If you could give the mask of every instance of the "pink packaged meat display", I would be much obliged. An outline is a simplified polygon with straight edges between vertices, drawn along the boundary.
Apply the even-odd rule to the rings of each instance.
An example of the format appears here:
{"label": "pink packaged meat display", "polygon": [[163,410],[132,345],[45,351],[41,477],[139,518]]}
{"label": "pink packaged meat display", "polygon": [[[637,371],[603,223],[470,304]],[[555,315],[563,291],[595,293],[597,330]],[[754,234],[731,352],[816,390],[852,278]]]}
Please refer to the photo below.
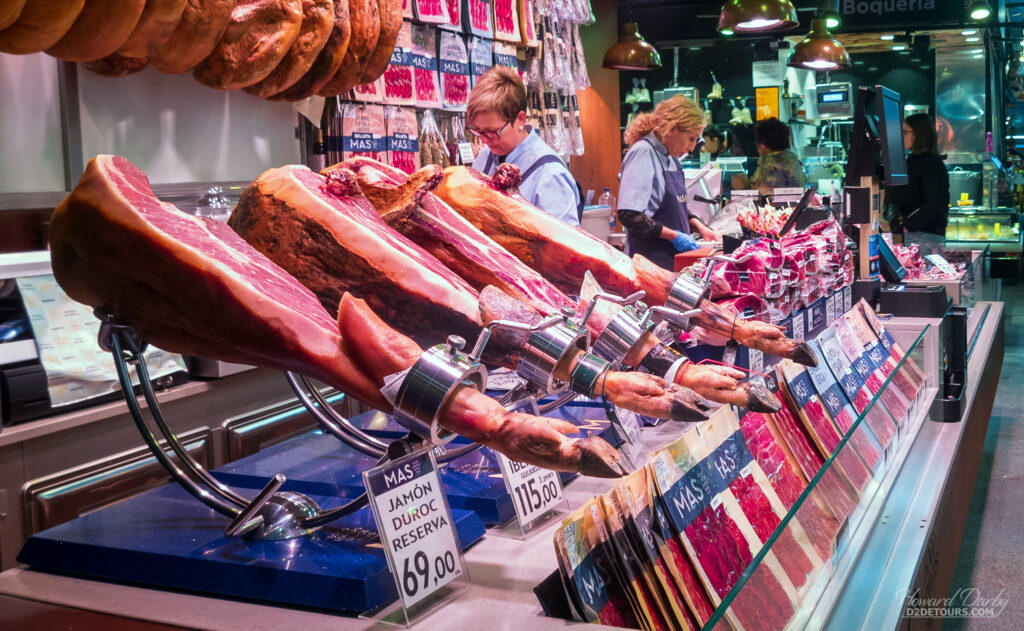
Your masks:
{"label": "pink packaged meat display", "polygon": [[[766,543],[788,512],[769,482],[767,476],[750,452],[739,426],[739,422],[731,408],[724,408],[710,422],[703,424],[700,432],[704,445],[706,457],[716,454],[715,466],[724,472],[731,467],[731,471],[724,476],[732,493],[751,525],[761,544]],[[799,519],[794,517],[774,542],[773,551],[786,575],[799,594],[803,595],[822,566],[823,560],[814,550]]]}
{"label": "pink packaged meat display", "polygon": [[373,103],[382,103],[384,96],[383,77],[368,83],[357,85],[353,89],[354,100],[362,102]]}
{"label": "pink packaged meat display", "polygon": [[469,29],[471,34],[478,37],[491,38],[494,36],[492,21],[491,4],[490,0],[467,0]]}
{"label": "pink packaged meat display", "polygon": [[441,108],[441,99],[438,78],[436,28],[412,26],[413,71],[415,106],[425,108]]}
{"label": "pink packaged meat display", "polygon": [[439,24],[440,28],[450,30],[457,32],[463,32],[463,27],[462,0],[445,0],[449,21],[446,23]]}
{"label": "pink packaged meat display", "polygon": [[[711,275],[712,298],[718,298],[751,294],[756,296],[769,297],[780,295],[783,288],[781,278],[777,273],[772,273],[771,286],[769,288],[769,272],[765,266],[762,257],[752,255],[741,262],[724,261],[715,263]],[[695,271],[699,274],[703,275],[707,260],[695,264]]]}
{"label": "pink packaged meat display", "polygon": [[402,15],[405,20],[410,20],[414,18],[413,0],[403,0]]}
{"label": "pink packaged meat display", "polygon": [[718,300],[714,301],[721,306],[736,313],[742,318],[746,320],[756,320],[767,323],[770,323],[770,313],[769,308],[765,300],[755,295],[749,294],[738,297]]}
{"label": "pink packaged meat display", "polygon": [[[814,367],[808,367],[807,371],[815,390],[835,423],[844,435],[849,435],[857,418],[857,413],[843,395],[839,384],[823,359]],[[850,438],[851,446],[871,470],[874,471],[882,452],[881,446],[868,425],[864,422]],[[822,357],[820,348],[813,339],[809,344],[817,356]]]}
{"label": "pink packaged meat display", "polygon": [[541,44],[537,34],[535,21],[534,4],[533,0],[517,0],[518,15],[521,38],[519,44],[524,47],[531,48],[536,48]]}
{"label": "pink packaged meat display", "polygon": [[520,33],[519,22],[517,7],[518,0],[492,0],[493,12],[494,35],[495,39],[516,44],[520,42],[521,37]]}
{"label": "pink packaged meat display", "polygon": [[882,404],[898,425],[906,419],[909,412],[909,401],[905,400],[897,387],[883,389],[886,375],[877,367],[881,362],[882,358],[880,352],[875,355],[879,363],[875,364],[867,349],[854,332],[845,317],[840,317],[831,325],[836,331],[840,345],[849,359],[855,371],[873,395],[879,395]]}
{"label": "pink packaged meat display", "polygon": [[420,168],[420,157],[416,114],[413,109],[394,106],[386,106],[385,111],[387,130],[387,147],[388,161],[390,165],[407,173],[412,173]]}
{"label": "pink packaged meat display", "polygon": [[478,37],[469,37],[470,76],[471,85],[474,86],[481,75],[491,68],[494,64],[493,59],[493,44],[492,40]]}
{"label": "pink packaged meat display", "polygon": [[446,24],[450,22],[446,0],[410,0],[413,2],[415,17],[420,22],[431,24]]}
{"label": "pink packaged meat display", "polygon": [[[859,315],[861,319],[867,326],[867,331],[873,335],[880,346],[884,357],[882,365],[883,373],[888,377],[898,366],[904,355],[904,351],[897,345],[889,332],[885,330],[880,321],[868,303],[863,299],[854,306],[853,312]],[[894,378],[894,382],[906,396],[907,401],[917,397],[920,391],[924,386],[924,376],[917,364],[912,360],[908,359],[904,364],[905,368]]]}
{"label": "pink packaged meat display", "polygon": [[386,69],[383,76],[385,103],[396,105],[414,105],[416,101],[414,93],[413,78],[414,68],[413,63],[412,26],[410,22],[405,21],[400,28],[396,45],[392,53],[390,64]]}
{"label": "pink packaged meat display", "polygon": [[[707,448],[694,429],[683,437],[651,455],[648,465],[657,483],[659,494],[674,528],[716,607],[731,589],[763,545],[729,487],[741,469],[729,462],[725,452],[741,449],[733,441],[700,458]],[[760,569],[751,575],[744,589],[749,598],[737,599],[726,615],[732,627],[748,629],[784,629],[792,615],[799,596],[773,551],[769,551],[763,560]]]}
{"label": "pink packaged meat display", "polygon": [[439,55],[440,69],[440,76],[443,108],[451,110],[464,110],[467,104],[469,88],[469,61],[464,39],[461,35],[445,31],[441,33],[441,42]]}
{"label": "pink packaged meat display", "polygon": [[343,134],[342,141],[343,159],[348,159],[354,157],[367,157],[380,161],[386,161],[386,126],[384,116],[384,108],[380,105],[344,104],[342,108],[343,116]]}

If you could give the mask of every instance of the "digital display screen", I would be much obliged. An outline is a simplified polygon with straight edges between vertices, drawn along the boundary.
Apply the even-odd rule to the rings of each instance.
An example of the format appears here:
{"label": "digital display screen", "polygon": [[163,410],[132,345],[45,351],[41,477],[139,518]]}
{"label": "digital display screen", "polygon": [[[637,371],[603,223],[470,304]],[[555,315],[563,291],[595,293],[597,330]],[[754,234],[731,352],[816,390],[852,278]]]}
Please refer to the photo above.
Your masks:
{"label": "digital display screen", "polygon": [[834,103],[847,101],[848,97],[847,92],[827,92],[818,95],[818,101],[821,103]]}

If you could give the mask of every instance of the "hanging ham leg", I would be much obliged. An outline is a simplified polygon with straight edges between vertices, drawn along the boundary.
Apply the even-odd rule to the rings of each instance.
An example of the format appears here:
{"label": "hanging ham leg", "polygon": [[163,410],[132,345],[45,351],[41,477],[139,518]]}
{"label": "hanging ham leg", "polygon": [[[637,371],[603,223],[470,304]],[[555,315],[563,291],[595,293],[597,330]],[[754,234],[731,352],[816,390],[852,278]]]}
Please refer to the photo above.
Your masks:
{"label": "hanging ham leg", "polygon": [[[507,163],[500,165],[492,179],[470,168],[459,166],[446,168],[444,178],[435,191],[444,201],[476,227],[566,292],[576,292],[588,269],[606,290],[619,295],[627,295],[641,289],[647,293],[648,304],[664,304],[676,275],[639,256],[631,259],[609,245],[576,228],[554,218],[528,203],[517,191],[520,179],[517,167]],[[789,340],[774,326],[741,320],[734,322],[721,308],[703,300],[697,307],[706,312],[697,323],[710,333],[729,337],[733,333],[737,341],[751,348],[809,365],[816,361],[805,344]]]}
{"label": "hanging ham leg", "polygon": [[[124,158],[102,154],[90,161],[80,182],[55,211],[50,223],[50,242],[54,276],[71,298],[114,314],[138,330],[146,340],[166,350],[277,369],[296,371],[326,382],[381,410],[392,409],[379,390],[385,376],[413,365],[421,352],[413,341],[383,324],[363,302],[344,295],[338,323],[329,316],[312,293],[220,222],[185,214],[154,196],[145,175]],[[616,452],[599,438],[571,439],[563,434],[577,431],[573,425],[523,414],[509,414],[485,394],[463,387],[440,417],[442,426],[481,441],[514,458],[548,468],[612,477],[625,473]]]}
{"label": "hanging ham leg", "polygon": [[[243,194],[228,223],[253,246],[317,294],[324,306],[335,304],[345,290],[366,300],[389,325],[408,335],[419,334],[430,343],[442,342],[452,332],[474,340],[482,327],[478,292],[420,247],[386,225],[360,191],[354,171],[338,167],[323,177],[302,166],[288,166],[265,171]],[[609,373],[605,392],[612,402],[645,415],[664,419],[691,420],[707,418],[691,399],[692,393],[659,379]],[[524,338],[516,335],[496,334],[488,346],[485,358],[496,365],[515,366]],[[509,297],[499,318],[514,319],[532,308]],[[567,364],[564,375],[555,376],[567,380],[572,364]]]}

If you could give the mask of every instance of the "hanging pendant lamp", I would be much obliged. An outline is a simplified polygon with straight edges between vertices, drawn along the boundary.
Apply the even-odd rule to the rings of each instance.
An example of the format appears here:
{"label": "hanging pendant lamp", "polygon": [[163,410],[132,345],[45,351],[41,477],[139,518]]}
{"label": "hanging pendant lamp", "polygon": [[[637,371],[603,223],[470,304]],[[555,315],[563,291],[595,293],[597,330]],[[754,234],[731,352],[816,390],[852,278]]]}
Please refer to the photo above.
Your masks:
{"label": "hanging pendant lamp", "polygon": [[720,15],[718,31],[729,30],[737,32],[759,32],[791,30],[799,25],[799,20],[796,9],[790,0],[726,0]]}
{"label": "hanging pendant lamp", "polygon": [[646,42],[639,33],[636,22],[628,22],[620,24],[618,42],[608,49],[604,56],[602,65],[604,69],[621,70],[649,70],[661,67],[660,55],[652,45]]}
{"label": "hanging pendant lamp", "polygon": [[817,71],[832,71],[850,68],[851,63],[848,52],[838,41],[833,38],[826,25],[826,20],[819,17],[812,21],[811,29],[805,39],[795,46],[789,56],[787,66]]}
{"label": "hanging pendant lamp", "polygon": [[991,8],[986,0],[976,0],[970,7],[968,13],[972,20],[984,20],[990,17],[992,12]]}

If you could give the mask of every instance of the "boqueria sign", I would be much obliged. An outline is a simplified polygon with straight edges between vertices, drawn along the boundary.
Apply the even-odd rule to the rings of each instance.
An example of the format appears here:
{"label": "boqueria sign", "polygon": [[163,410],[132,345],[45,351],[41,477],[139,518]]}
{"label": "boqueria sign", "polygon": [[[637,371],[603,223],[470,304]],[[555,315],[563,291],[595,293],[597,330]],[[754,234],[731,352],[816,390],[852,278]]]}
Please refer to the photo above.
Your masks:
{"label": "boqueria sign", "polygon": [[957,24],[964,18],[967,2],[963,0],[840,0],[839,7],[845,26],[897,27],[928,24],[933,25],[944,23]]}

